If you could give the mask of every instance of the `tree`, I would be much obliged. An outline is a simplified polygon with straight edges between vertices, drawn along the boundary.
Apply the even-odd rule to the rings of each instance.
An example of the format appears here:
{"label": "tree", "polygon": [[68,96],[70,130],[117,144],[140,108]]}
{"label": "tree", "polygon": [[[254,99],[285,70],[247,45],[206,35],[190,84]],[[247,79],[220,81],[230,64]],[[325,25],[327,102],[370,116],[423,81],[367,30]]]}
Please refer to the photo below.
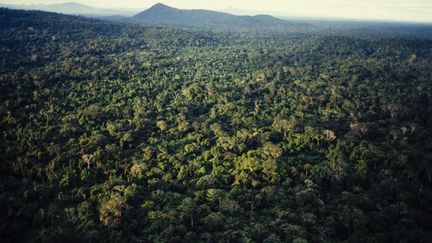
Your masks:
{"label": "tree", "polygon": [[102,201],[99,210],[99,218],[102,224],[107,227],[112,228],[117,228],[121,226],[123,212],[126,206],[126,200],[120,195],[115,193]]}
{"label": "tree", "polygon": [[332,174],[335,179],[339,181],[344,178],[347,174],[347,163],[345,159],[341,146],[342,147],[340,142],[337,142],[335,146],[331,146],[328,153],[327,157],[330,169]]}
{"label": "tree", "polygon": [[187,197],[183,199],[179,207],[181,213],[181,217],[189,217],[190,219],[190,227],[193,228],[194,226],[194,218],[198,213],[198,207],[193,199],[189,197]]}

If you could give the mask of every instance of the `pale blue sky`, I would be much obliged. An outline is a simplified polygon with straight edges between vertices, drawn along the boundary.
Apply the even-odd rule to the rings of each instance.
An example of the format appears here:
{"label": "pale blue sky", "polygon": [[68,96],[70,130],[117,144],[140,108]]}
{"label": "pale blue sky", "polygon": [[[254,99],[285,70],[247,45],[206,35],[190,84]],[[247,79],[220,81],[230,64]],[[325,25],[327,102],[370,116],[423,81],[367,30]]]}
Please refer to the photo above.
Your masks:
{"label": "pale blue sky", "polygon": [[87,5],[105,8],[119,8],[138,9],[143,10],[158,2],[161,2],[174,7],[188,9],[198,8],[220,10],[231,8],[246,10],[258,13],[266,13],[291,16],[321,17],[342,18],[388,20],[432,22],[432,0],[154,0],[55,0],[0,0],[0,3],[13,4],[48,4],[73,1],[82,3]]}

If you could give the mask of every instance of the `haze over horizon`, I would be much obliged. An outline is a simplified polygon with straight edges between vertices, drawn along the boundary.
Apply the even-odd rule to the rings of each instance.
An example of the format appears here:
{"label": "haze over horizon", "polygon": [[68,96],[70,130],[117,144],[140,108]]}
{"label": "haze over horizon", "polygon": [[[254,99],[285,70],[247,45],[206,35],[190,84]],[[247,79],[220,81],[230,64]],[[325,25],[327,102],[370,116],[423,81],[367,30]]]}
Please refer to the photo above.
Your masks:
{"label": "haze over horizon", "polygon": [[334,18],[370,20],[383,20],[415,22],[425,22],[432,23],[432,1],[426,0],[365,0],[361,2],[350,0],[269,0],[264,2],[257,0],[221,0],[217,1],[205,0],[167,0],[163,1],[159,0],[142,1],[138,0],[126,0],[121,2],[113,0],[66,0],[62,1],[56,0],[3,0],[0,3],[7,4],[51,4],[71,2],[75,2],[94,7],[116,9],[134,9],[138,11],[146,9],[159,2],[174,7],[182,9],[200,9],[219,10],[234,9],[255,14],[270,14],[279,16],[292,17]]}

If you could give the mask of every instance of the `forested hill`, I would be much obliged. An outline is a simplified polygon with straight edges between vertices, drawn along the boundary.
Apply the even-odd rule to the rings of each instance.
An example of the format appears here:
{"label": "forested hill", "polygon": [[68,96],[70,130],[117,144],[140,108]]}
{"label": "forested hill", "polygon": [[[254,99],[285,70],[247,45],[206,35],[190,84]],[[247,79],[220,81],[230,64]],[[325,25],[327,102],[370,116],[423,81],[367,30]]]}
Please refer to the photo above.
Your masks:
{"label": "forested hill", "polygon": [[300,33],[320,35],[337,35],[352,36],[362,38],[393,38],[395,37],[408,39],[432,39],[432,24],[383,22],[344,20],[337,21],[322,19],[318,20],[304,19],[290,20],[278,18],[268,15],[244,16],[231,15],[226,13],[200,9],[188,10],[177,9],[160,3],[132,17],[126,17],[122,18],[117,16],[103,18],[114,21],[139,24],[147,26],[167,26],[181,28],[217,31],[221,31],[242,32],[247,33],[254,32],[253,34],[271,31],[271,32],[290,33]]}
{"label": "forested hill", "polygon": [[90,16],[107,16],[118,15],[131,16],[137,14],[134,11],[106,9],[94,7],[75,2],[62,2],[64,3],[44,4],[24,4],[20,5],[14,4],[4,4],[0,3],[0,7],[4,7],[13,9],[34,10],[38,10],[68,14],[72,14]]}
{"label": "forested hill", "polygon": [[131,22],[140,23],[148,25],[160,25],[186,27],[197,27],[223,29],[230,29],[257,28],[261,29],[266,28],[292,28],[297,27],[308,28],[308,24],[301,23],[279,19],[268,15],[248,16],[238,16],[225,13],[207,10],[184,10],[178,9],[159,3],[144,11],[134,16],[130,20]]}
{"label": "forested hill", "polygon": [[94,58],[104,55],[112,55],[133,50],[162,49],[171,46],[184,46],[182,47],[217,45],[223,41],[205,32],[194,32],[167,28],[147,27],[141,27],[87,18],[40,11],[32,11],[12,10],[0,7],[0,42],[2,59],[4,62],[0,64],[3,72],[6,68],[14,68],[25,65],[44,65],[58,59],[81,57]]}
{"label": "forested hill", "polygon": [[0,238],[2,242],[345,242],[432,242],[432,47],[432,41],[406,39],[395,36],[391,38],[360,38],[341,36],[336,32],[315,34],[277,31],[242,33],[197,31],[123,24],[43,12],[0,9],[0,209]]}

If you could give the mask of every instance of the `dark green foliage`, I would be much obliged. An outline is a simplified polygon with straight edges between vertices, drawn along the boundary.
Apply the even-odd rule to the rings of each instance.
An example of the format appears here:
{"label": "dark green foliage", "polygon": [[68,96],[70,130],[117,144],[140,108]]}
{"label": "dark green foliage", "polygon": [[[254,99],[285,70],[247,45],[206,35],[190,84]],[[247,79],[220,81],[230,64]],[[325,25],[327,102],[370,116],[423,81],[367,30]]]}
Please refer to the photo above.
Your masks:
{"label": "dark green foliage", "polygon": [[219,33],[127,25],[41,12],[0,9],[0,238],[2,242],[38,241],[43,242],[294,242],[432,242],[432,225],[432,135],[432,42],[427,40],[383,39],[277,33]]}

